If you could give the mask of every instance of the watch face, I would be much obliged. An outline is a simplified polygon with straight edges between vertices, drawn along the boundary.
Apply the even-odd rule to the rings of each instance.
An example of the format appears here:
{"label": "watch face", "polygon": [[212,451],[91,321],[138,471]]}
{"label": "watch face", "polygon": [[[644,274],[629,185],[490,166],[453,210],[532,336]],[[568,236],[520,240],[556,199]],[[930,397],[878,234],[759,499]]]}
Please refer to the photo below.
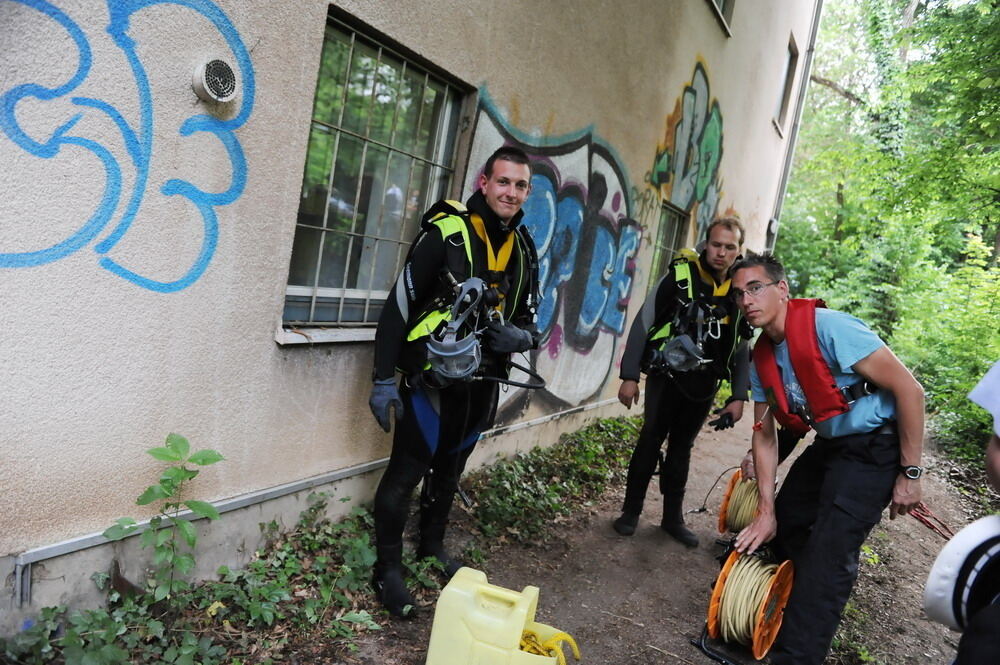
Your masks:
{"label": "watch face", "polygon": [[918,479],[921,477],[923,469],[919,467],[915,466],[904,467],[904,474],[907,478],[912,479]]}

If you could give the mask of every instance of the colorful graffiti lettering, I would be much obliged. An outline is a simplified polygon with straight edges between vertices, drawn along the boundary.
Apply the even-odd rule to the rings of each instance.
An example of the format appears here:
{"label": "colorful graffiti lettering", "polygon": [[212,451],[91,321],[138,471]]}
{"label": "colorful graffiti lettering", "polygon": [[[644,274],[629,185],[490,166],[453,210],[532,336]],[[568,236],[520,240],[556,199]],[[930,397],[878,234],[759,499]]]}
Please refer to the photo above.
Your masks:
{"label": "colorful graffiti lettering", "polygon": [[649,184],[659,190],[663,199],[685,210],[695,209],[699,235],[714,217],[718,206],[722,185],[719,177],[723,140],[723,120],[718,100],[711,98],[708,80],[703,64],[699,61],[695,67],[691,82],[687,84],[673,111],[667,118],[664,140],[658,147],[653,167],[647,177]]}
{"label": "colorful graffiti lettering", "polygon": [[[524,149],[532,159],[532,192],[525,206],[524,224],[530,229],[539,253],[542,298],[538,324],[545,337],[534,363],[548,381],[547,394],[562,403],[577,404],[596,395],[605,383],[613,359],[617,338],[624,332],[641,232],[630,213],[629,189],[623,169],[609,148],[600,143],[589,130],[567,137],[540,139],[526,136],[505,125],[488,99],[481,106],[470,162],[474,169],[479,169],[491,152],[503,144],[514,144]],[[471,188],[478,171],[469,173],[466,182]]]}
{"label": "colorful graffiti lettering", "polygon": [[[217,207],[232,203],[242,195],[247,180],[247,164],[235,130],[246,123],[253,109],[255,77],[248,51],[230,20],[216,5],[207,0],[108,0],[108,35],[124,55],[136,84],[138,119],[131,121],[111,103],[94,97],[72,96],[68,100],[81,111],[72,114],[44,139],[33,138],[35,128],[22,125],[17,109],[22,102],[36,110],[38,102],[54,104],[82,86],[93,68],[93,52],[83,29],[71,17],[45,0],[0,0],[36,10],[38,19],[51,21],[68,34],[76,50],[76,70],[68,80],[54,88],[32,83],[19,84],[0,94],[0,131],[23,152],[40,159],[55,159],[66,149],[79,148],[94,154],[103,166],[105,183],[96,208],[76,230],[46,247],[0,253],[0,269],[37,266],[57,261],[83,248],[107,229],[124,201],[115,226],[94,246],[101,267],[138,286],[161,293],[183,290],[198,280],[213,258],[218,238]],[[159,186],[161,196],[186,198],[201,219],[202,232],[196,257],[179,278],[166,280],[147,277],[111,254],[131,228],[152,186],[150,169],[153,153],[154,102],[149,78],[138,53],[137,42],[129,35],[130,21],[139,11],[161,4],[179,5],[195,12],[210,22],[224,39],[237,64],[243,89],[238,108],[228,121],[202,114],[187,117],[176,131],[183,137],[207,132],[223,146],[231,165],[231,181],[223,192],[206,191],[193,182],[177,178],[168,179]],[[74,129],[88,112],[113,123],[128,160],[120,159],[112,149]],[[134,171],[130,193],[123,191],[123,167],[127,163]],[[35,73],[40,77],[51,73],[48,69]],[[31,118],[36,114],[20,113],[20,118]],[[38,183],[40,188],[52,183]]]}

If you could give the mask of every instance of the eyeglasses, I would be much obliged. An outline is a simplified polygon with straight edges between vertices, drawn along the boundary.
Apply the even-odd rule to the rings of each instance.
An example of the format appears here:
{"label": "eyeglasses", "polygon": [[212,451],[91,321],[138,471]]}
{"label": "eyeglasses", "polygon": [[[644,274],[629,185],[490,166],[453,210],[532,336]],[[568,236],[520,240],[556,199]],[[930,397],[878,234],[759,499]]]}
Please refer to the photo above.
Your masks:
{"label": "eyeglasses", "polygon": [[773,281],[765,283],[757,282],[750,284],[746,290],[742,290],[734,288],[730,288],[730,297],[736,302],[740,302],[744,296],[748,295],[755,298],[761,294],[767,287],[777,284],[779,281]]}

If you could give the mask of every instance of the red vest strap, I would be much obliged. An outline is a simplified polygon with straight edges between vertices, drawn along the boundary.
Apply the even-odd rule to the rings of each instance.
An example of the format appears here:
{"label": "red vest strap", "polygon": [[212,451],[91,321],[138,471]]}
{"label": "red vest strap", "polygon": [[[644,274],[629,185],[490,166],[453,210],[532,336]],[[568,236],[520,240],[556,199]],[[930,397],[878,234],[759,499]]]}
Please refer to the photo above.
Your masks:
{"label": "red vest strap", "polygon": [[[825,303],[818,299],[791,299],[788,304],[785,323],[785,337],[793,370],[805,395],[814,422],[821,422],[848,411],[850,407],[837,386],[835,379],[820,350],[815,320],[816,307],[826,307]],[[810,428],[797,414],[789,413],[787,397],[775,359],[771,339],[762,334],[753,350],[754,363],[776,419],[783,425],[802,434]]]}

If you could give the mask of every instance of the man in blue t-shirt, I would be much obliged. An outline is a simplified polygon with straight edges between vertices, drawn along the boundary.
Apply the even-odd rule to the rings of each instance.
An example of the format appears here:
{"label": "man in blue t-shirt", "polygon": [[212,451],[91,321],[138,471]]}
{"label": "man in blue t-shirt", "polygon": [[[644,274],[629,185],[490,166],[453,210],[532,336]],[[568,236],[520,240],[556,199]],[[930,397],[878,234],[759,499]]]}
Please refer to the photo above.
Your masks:
{"label": "man in blue t-shirt", "polygon": [[[746,258],[733,266],[731,293],[748,322],[766,335],[757,344],[773,351],[773,358],[755,349],[751,380],[755,424],[752,445],[753,464],[744,463],[744,471],[758,478],[759,506],[757,518],[736,537],[736,550],[750,554],[769,540],[776,556],[793,560],[795,577],[779,635],[769,658],[773,665],[820,665],[824,660],[857,575],[859,550],[887,504],[892,518],[906,513],[920,501],[921,458],[924,420],[924,389],[879,337],[857,318],[804,301],[790,301],[784,269],[770,253]],[[776,497],[774,489],[778,459],[775,419],[787,426],[815,429],[817,436],[791,467]],[[832,377],[838,391],[827,380]]]}

